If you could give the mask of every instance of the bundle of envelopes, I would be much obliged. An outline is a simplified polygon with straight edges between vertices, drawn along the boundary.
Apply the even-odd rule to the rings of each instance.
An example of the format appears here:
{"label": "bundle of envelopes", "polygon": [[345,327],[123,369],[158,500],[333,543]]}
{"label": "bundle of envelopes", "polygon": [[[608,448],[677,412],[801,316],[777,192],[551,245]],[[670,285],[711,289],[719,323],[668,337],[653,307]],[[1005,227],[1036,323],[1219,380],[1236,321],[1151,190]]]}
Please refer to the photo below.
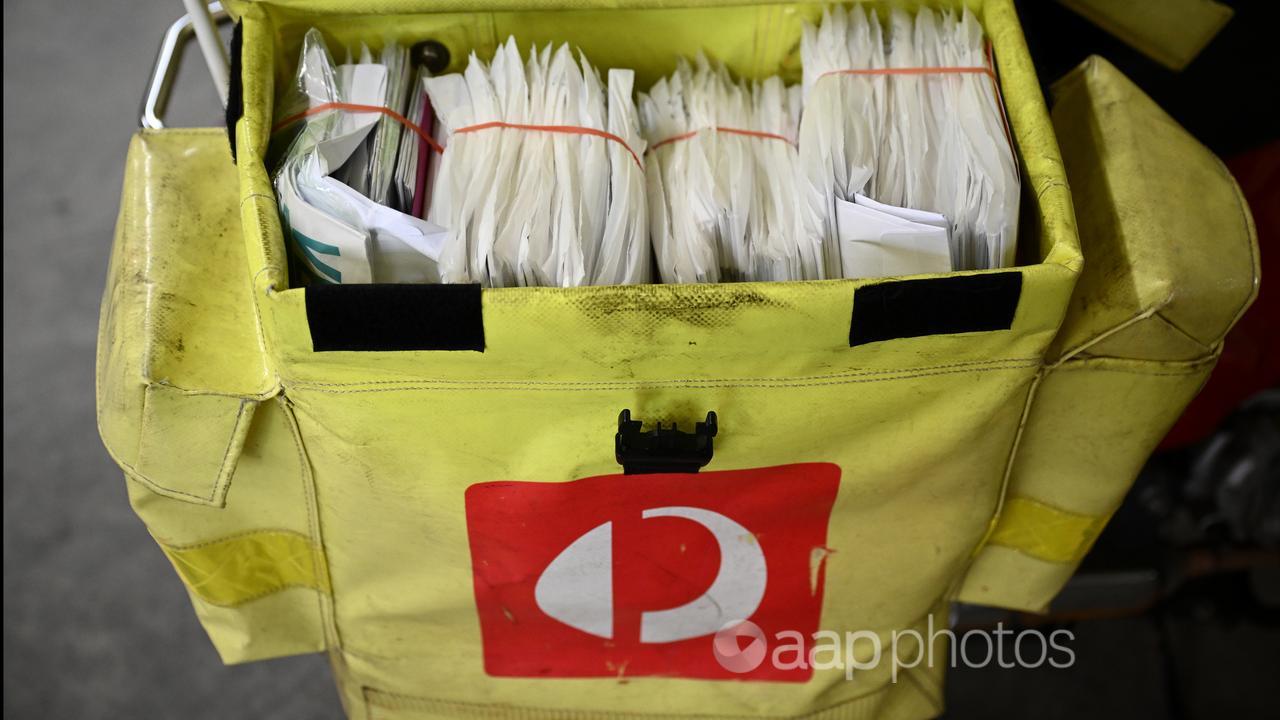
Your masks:
{"label": "bundle of envelopes", "polygon": [[840,6],[826,13],[820,27],[806,26],[801,45],[805,110],[800,129],[800,152],[807,182],[808,206],[823,219],[827,275],[833,277],[867,277],[1001,267],[1013,264],[1021,183],[985,51],[981,27],[972,13],[942,14],[923,8],[914,16],[895,8],[886,30],[875,16],[856,6],[846,13]]}
{"label": "bundle of envelopes", "polygon": [[817,228],[793,201],[799,190],[799,159],[795,145],[800,113],[799,87],[785,88],[777,76],[753,84],[733,81],[723,66],[714,67],[700,54],[693,66],[680,59],[676,72],[639,96],[641,126],[651,149],[646,164],[651,231],[660,279],[668,283],[809,279],[820,279],[821,237]]}
{"label": "bundle of envelopes", "polygon": [[604,76],[565,45],[521,52],[510,38],[487,63],[472,54],[464,72],[431,77],[395,42],[335,66],[319,33],[310,31],[304,41],[296,88],[280,103],[277,128],[297,130],[274,175],[294,254],[314,279],[346,283],[391,282],[479,283],[489,287],[609,285],[651,282],[678,283],[878,277],[1009,266],[1014,262],[1020,193],[1019,175],[980,25],[972,14],[891,11],[882,19],[855,6],[850,12],[836,6],[802,36],[803,83],[789,88],[777,77],[747,82],[698,53],[633,100],[633,71],[611,68]]}
{"label": "bundle of envelopes", "polygon": [[478,282],[488,286],[540,285],[565,287],[592,284],[628,284],[648,282],[650,263],[643,174],[639,158],[643,150],[632,93],[633,71],[610,69],[605,84],[584,56],[575,57],[567,45],[532,51],[524,62],[513,40],[507,40],[487,66],[473,54],[464,73],[427,79],[426,87],[447,143],[435,182],[428,219],[450,230],[440,264],[444,282]]}
{"label": "bundle of envelopes", "polygon": [[320,34],[313,30],[305,37],[296,96],[283,103],[281,129],[302,124],[275,175],[282,213],[296,254],[315,278],[342,283],[397,282],[481,283],[487,286],[618,284],[647,283],[651,268],[640,139],[630,70],[609,70],[607,85],[585,59],[564,46],[532,51],[525,62],[511,40],[487,64],[472,55],[465,73],[431,77],[409,67],[404,49],[389,42],[377,64],[365,49],[359,61],[334,65]]}

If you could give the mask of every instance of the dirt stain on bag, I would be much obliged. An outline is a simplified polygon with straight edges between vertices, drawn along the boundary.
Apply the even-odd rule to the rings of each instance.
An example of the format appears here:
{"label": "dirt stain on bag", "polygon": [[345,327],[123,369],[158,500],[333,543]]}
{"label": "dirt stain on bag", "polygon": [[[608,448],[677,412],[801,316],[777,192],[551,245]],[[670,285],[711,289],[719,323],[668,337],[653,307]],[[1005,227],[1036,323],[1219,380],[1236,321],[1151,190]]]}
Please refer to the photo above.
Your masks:
{"label": "dirt stain on bag", "polygon": [[631,325],[641,332],[651,331],[654,327],[667,323],[679,323],[701,328],[715,328],[730,325],[738,314],[748,308],[783,307],[784,303],[766,293],[746,285],[706,284],[687,284],[683,285],[645,285],[593,288],[574,297],[570,302],[596,326],[612,327]]}

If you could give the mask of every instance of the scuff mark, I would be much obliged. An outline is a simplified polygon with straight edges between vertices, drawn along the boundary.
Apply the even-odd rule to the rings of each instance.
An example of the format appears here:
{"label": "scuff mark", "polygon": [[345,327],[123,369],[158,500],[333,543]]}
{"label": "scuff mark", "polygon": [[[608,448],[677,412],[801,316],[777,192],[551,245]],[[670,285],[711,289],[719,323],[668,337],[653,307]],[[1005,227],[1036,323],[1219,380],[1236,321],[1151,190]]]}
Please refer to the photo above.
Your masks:
{"label": "scuff mark", "polygon": [[826,558],[835,552],[835,550],[824,546],[816,546],[811,550],[810,561],[810,578],[811,594],[816,595],[818,591],[818,586],[824,566]]}

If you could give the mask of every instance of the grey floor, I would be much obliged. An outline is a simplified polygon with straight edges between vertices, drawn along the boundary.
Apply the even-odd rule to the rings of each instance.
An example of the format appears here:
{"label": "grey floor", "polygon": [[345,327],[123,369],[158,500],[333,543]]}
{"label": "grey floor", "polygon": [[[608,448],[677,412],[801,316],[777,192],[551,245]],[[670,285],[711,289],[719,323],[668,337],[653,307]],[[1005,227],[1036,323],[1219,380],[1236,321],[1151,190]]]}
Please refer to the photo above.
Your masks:
{"label": "grey floor", "polygon": [[[182,11],[179,0],[113,0],[107,3],[60,0],[5,0],[4,15],[4,712],[5,718],[341,718],[326,662],[317,655],[228,668],[221,664],[192,613],[181,583],[128,506],[123,479],[98,442],[94,418],[93,363],[97,317],[118,204],[126,146],[137,125],[139,100],[162,32]],[[177,124],[212,125],[219,123],[217,100],[194,51],[180,78],[171,113]]]}

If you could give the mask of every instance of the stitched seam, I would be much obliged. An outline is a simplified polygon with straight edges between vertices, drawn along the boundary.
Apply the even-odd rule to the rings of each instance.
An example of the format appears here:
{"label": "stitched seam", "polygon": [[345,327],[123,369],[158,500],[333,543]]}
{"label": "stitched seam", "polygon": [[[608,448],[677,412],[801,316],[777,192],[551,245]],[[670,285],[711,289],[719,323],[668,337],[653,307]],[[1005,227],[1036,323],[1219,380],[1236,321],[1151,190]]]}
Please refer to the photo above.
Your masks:
{"label": "stitched seam", "polygon": [[1112,368],[1073,368],[1076,369],[1088,369],[1093,371],[1106,372],[1116,372],[1120,373],[1144,376],[1165,377],[1183,377],[1197,374],[1203,370],[1203,367],[1196,368],[1198,369],[1179,372],[1171,372],[1167,373],[1161,372],[1147,372],[1139,370],[1120,369]]}
{"label": "stitched seam", "polygon": [[589,381],[481,380],[461,381],[438,379],[363,381],[353,383],[284,380],[290,387],[304,389],[334,387],[407,386],[430,384],[505,385],[517,384],[556,387],[571,387],[585,385],[631,387],[638,383],[653,385],[707,382],[726,383],[751,382],[782,382],[835,379],[853,377],[893,375],[921,370],[941,370],[957,368],[978,368],[1041,363],[1041,359],[1037,357],[1027,357],[1002,360],[973,361],[915,368],[903,368],[887,370],[868,370],[824,375],[802,376],[791,378],[747,378],[701,379],[694,378],[648,381],[615,381],[609,380]]}
{"label": "stitched seam", "polygon": [[1209,350],[1209,346],[1205,343],[1184,329],[1166,315],[1164,311],[1168,309],[1166,306],[1156,313],[1154,318],[1162,322],[1172,330],[1206,351]]}
{"label": "stitched seam", "polygon": [[284,413],[293,438],[300,465],[300,474],[303,482],[308,514],[309,531],[312,536],[311,541],[320,554],[319,559],[312,553],[313,572],[318,572],[317,562],[323,560],[324,584],[328,592],[317,592],[317,602],[320,615],[324,621],[325,635],[325,644],[329,645],[328,633],[333,633],[333,647],[342,650],[341,633],[337,625],[336,611],[331,611],[330,606],[326,606],[325,597],[328,596],[330,604],[337,604],[333,590],[328,555],[324,548],[319,522],[314,482],[314,476],[310,471],[309,461],[303,447],[299,428],[291,407],[285,397],[281,396],[278,400]]}
{"label": "stitched seam", "polygon": [[184,551],[203,548],[227,542],[231,542],[249,537],[269,535],[269,536],[286,535],[309,540],[306,536],[299,532],[282,528],[268,528],[260,530],[246,530],[217,538],[198,542],[191,544],[177,545],[162,539],[156,535],[152,534],[154,540],[167,550]]}
{"label": "stitched seam", "polygon": [[[737,6],[754,7],[771,2],[773,0],[713,0],[705,5],[714,8],[731,8]],[[672,9],[673,6],[651,1],[649,2],[628,2],[614,5],[617,9],[639,10]],[[342,15],[349,16],[355,14],[349,9],[308,8],[308,15],[332,17]],[[412,14],[406,11],[394,9],[359,11],[361,17],[379,17],[400,16]],[[467,13],[471,8],[450,3],[446,7],[429,11],[422,11],[417,14],[428,12],[443,13]],[[589,9],[584,7],[562,7],[545,9],[540,12],[570,12],[578,10]],[[513,6],[500,2],[498,10],[511,10]],[[528,6],[521,9],[529,10]],[[494,13],[484,13],[489,16]]]}
{"label": "stitched seam", "polygon": [[[154,284],[148,274],[140,272],[147,281],[142,289],[141,296],[141,309],[142,313],[141,322],[142,338],[137,349],[140,356],[139,365],[139,372],[143,381],[149,383],[153,375],[151,371],[152,363],[151,353],[152,349],[150,340],[154,336],[152,332],[153,302],[153,292]],[[144,166],[149,166],[152,161],[149,154]],[[151,262],[150,251],[146,259],[148,266]],[[143,415],[144,419],[146,409],[144,396]],[[150,217],[150,215],[144,212],[144,216]]]}
{"label": "stitched seam", "polygon": [[[251,294],[254,300],[255,311],[258,311],[258,300],[256,294],[256,283],[257,277],[269,269],[278,275],[284,275],[285,271],[282,267],[268,262],[253,275]],[[252,192],[241,198],[240,205],[240,210],[243,214],[244,204],[254,199],[262,199],[273,206],[277,201],[275,197],[264,193]],[[268,234],[265,213],[253,207],[253,215],[257,223],[260,237],[265,238]],[[266,347],[264,331],[261,321],[261,316],[259,311],[259,336]],[[288,251],[286,239],[285,246],[280,250],[287,255]],[[264,251],[264,256],[269,254]]]}
{"label": "stitched seam", "polygon": [[234,608],[259,599],[290,589],[303,589],[315,591],[314,587],[300,583],[289,583],[273,586],[267,590],[230,603],[218,602],[211,600],[192,588],[184,582],[184,585],[204,603],[212,606],[226,608]]}
{"label": "stitched seam", "polygon": [[[186,577],[178,566],[178,560],[169,553],[180,553],[226,543],[252,536],[284,536],[300,538],[307,542],[310,556],[314,551],[314,547],[310,539],[298,532],[284,529],[267,529],[269,530],[246,531],[214,539],[187,545],[173,545],[152,534],[153,540],[165,551],[166,555],[184,581],[184,585],[204,603],[218,607],[233,608],[244,604],[288,589],[297,588],[318,591],[314,586],[299,582],[277,583],[259,592],[232,602],[218,602],[210,599],[186,582]],[[315,572],[313,560],[312,574],[318,583],[320,579]]]}
{"label": "stitched seam", "polygon": [[239,399],[249,401],[261,401],[268,400],[276,394],[278,390],[274,388],[268,391],[254,394],[246,394],[212,391],[175,385],[167,381],[151,381],[150,385],[163,387],[174,390],[187,395],[200,396],[212,396]]}
{"label": "stitched seam", "polygon": [[[105,388],[108,384],[107,371],[107,348],[114,345],[114,335],[106,337],[117,324],[112,322],[118,314],[115,308],[115,302],[120,284],[116,277],[109,277],[103,301],[112,303],[112,307],[105,312],[106,318],[100,318],[100,324],[105,322],[98,335],[95,356],[95,414],[96,426],[105,447],[107,443],[103,425]],[[137,193],[136,184],[127,182],[128,165],[125,186],[122,196],[122,205],[120,223],[123,230],[117,229],[109,257],[109,263],[119,257],[122,264],[127,253],[117,253],[117,243],[128,244],[126,239],[132,219],[132,208]],[[133,141],[131,140],[129,150],[131,154],[133,147]],[[109,455],[116,456],[108,446]],[[117,274],[121,268],[116,267]]]}
{"label": "stitched seam", "polygon": [[[315,590],[313,586],[300,582],[276,583],[258,592],[230,602],[219,602],[208,597],[206,592],[201,591],[202,584],[193,584],[183,571],[184,567],[199,572],[199,568],[193,563],[170,553],[170,548],[156,539],[158,543],[183,581],[184,586],[203,602],[213,606],[231,608],[289,589],[296,588]],[[295,533],[289,533],[301,537]]]}
{"label": "stitched seam", "polygon": [[[243,196],[240,200],[240,209],[243,210],[243,206],[251,200],[255,199],[255,198],[267,200],[271,202],[276,202],[276,199],[266,194],[257,192],[251,192]],[[255,217],[261,214],[256,212],[255,212]]]}
{"label": "stitched seam", "polygon": [[1045,193],[1058,188],[1064,189],[1069,191],[1068,183],[1064,180],[1059,178],[1049,178],[1036,190],[1037,194],[1037,199],[1041,198]]}
{"label": "stitched seam", "polygon": [[[196,494],[168,487],[157,482],[139,470],[132,464],[122,459],[108,443],[104,442],[104,447],[113,461],[126,471],[126,478],[135,481],[164,496],[172,496],[177,495],[199,501],[203,504],[211,505],[217,493],[217,483],[213,492],[208,498]],[[243,410],[246,400],[242,400],[235,426],[233,426],[232,438],[240,421],[239,415]],[[98,420],[99,433],[102,434],[101,416]],[[144,390],[143,402],[145,411],[146,395]],[[221,479],[221,471],[219,477]]]}
{"label": "stitched seam", "polygon": [[[266,377],[263,379],[270,380],[274,374],[274,383],[268,392],[273,396],[279,394],[283,389],[281,378],[273,360],[273,355],[270,351],[266,336],[265,327],[262,317],[261,310],[256,292],[256,284],[258,276],[269,270],[280,270],[268,264],[257,271],[251,280],[250,285],[252,304],[257,322],[257,333],[261,351],[263,355]],[[266,296],[270,298],[271,286],[267,287]]]}
{"label": "stitched seam", "polygon": [[[451,708],[456,710],[507,711],[514,713],[529,713],[532,717],[561,718],[627,717],[638,718],[676,718],[682,720],[720,720],[740,716],[705,713],[652,713],[632,711],[587,709],[545,708],[524,705],[475,703],[410,695],[380,690],[362,684],[361,689],[367,713],[371,718],[374,708],[394,711],[399,708],[380,704],[374,699],[373,694],[404,703],[412,710],[425,710],[439,708]],[[768,715],[752,716],[760,720],[801,720],[819,716],[839,709],[850,704],[867,701],[891,690],[892,684],[865,694],[854,697],[805,713],[793,715]]]}
{"label": "stitched seam", "polygon": [[1137,323],[1150,318],[1168,305],[1168,297],[1159,304],[1143,310],[1128,319],[1085,340],[1073,347],[1063,352],[1059,358],[1047,367],[1050,369],[1054,369],[1105,339]]}
{"label": "stitched seam", "polygon": [[385,388],[328,389],[315,388],[312,392],[327,394],[356,394],[390,392],[439,390],[446,391],[474,391],[487,390],[506,391],[519,390],[553,392],[595,392],[628,389],[705,389],[750,388],[776,389],[789,388],[808,388],[881,382],[892,382],[923,377],[970,373],[979,373],[997,370],[1012,370],[1038,366],[1038,362],[1019,365],[910,374],[894,377],[853,379],[827,382],[805,383],[780,382],[774,383],[715,383],[664,385],[638,384],[629,386],[594,386],[590,385],[551,388],[532,386],[517,382],[497,387],[478,387],[462,384],[455,387],[443,386],[424,386],[420,385]]}
{"label": "stitched seam", "polygon": [[1061,362],[1045,368],[1036,376],[1026,402],[1023,413],[1007,463],[997,507],[982,540],[973,551],[964,571],[960,576],[960,580],[954,584],[948,596],[958,593],[963,588],[963,581],[981,551],[990,544],[1013,549],[1029,557],[1046,562],[1051,562],[1030,554],[1019,548],[999,543],[990,543],[990,539],[998,525],[1006,500],[1011,481],[1012,470],[1035,397],[1041,382],[1051,372],[1058,370],[1082,370],[1098,372],[1119,372],[1147,376],[1164,376],[1183,377],[1197,374],[1218,359],[1214,357],[1184,371],[1170,373],[1111,368],[1100,368],[1095,365],[1084,366],[1089,360],[1076,360],[1064,366]]}
{"label": "stitched seam", "polygon": [[[1077,359],[1068,364],[1054,369],[1063,371],[1113,372],[1145,376],[1159,376],[1178,377],[1198,374],[1206,369],[1210,368],[1219,360],[1216,354],[1185,365],[1183,369],[1167,372],[1159,371],[1170,367],[1170,363],[1155,361],[1136,361],[1124,358],[1111,358],[1101,357]],[[1137,368],[1107,367],[1099,361],[1113,360],[1142,363],[1157,368],[1149,371]]]}
{"label": "stitched seam", "polygon": [[1097,540],[1106,524],[1097,530],[1083,547],[1079,548],[1071,560],[1065,561],[1050,560],[1033,554],[1018,546],[997,542],[991,543],[990,547],[998,547],[1035,561],[1060,568],[1064,568],[1069,571],[1082,560]]}
{"label": "stitched seam", "polygon": [[170,488],[155,482],[145,475],[138,471],[135,467],[120,459],[108,447],[108,452],[112,457],[126,472],[127,477],[142,484],[157,493],[166,496],[182,496],[199,502],[206,505],[211,505],[213,500],[198,495]]}
{"label": "stitched seam", "polygon": [[233,426],[219,466],[219,474],[210,497],[211,504],[219,494],[225,501],[234,472],[233,468],[228,468],[228,461],[230,457],[240,431],[241,424],[244,420],[246,405],[251,401],[241,400]]}
{"label": "stitched seam", "polygon": [[[228,445],[224,453],[222,463],[219,467],[219,475],[208,497],[168,487],[153,480],[139,471],[132,465],[119,458],[110,447],[106,448],[110,456],[135,479],[151,489],[164,494],[179,495],[197,500],[203,504],[214,505],[214,498],[218,496],[219,487],[223,485],[222,478],[223,473],[222,466],[230,452],[243,412],[246,401],[242,400],[237,413],[237,417],[232,429]],[[144,389],[144,418],[145,412],[146,394]],[[229,488],[230,478],[228,477],[225,485]],[[141,433],[138,440],[141,445]],[[141,457],[141,446],[138,456]]]}
{"label": "stitched seam", "polygon": [[1219,174],[1231,187],[1237,200],[1237,209],[1246,235],[1250,254],[1250,265],[1252,273],[1252,289],[1244,299],[1240,307],[1214,344],[1221,341],[1229,331],[1240,319],[1257,297],[1259,289],[1260,261],[1256,227],[1249,212],[1247,202],[1239,185],[1227,167],[1217,155],[1210,153]]}
{"label": "stitched seam", "polygon": [[263,374],[260,382],[267,388],[259,393],[264,397],[270,397],[278,393],[280,386],[278,376],[274,376],[273,369],[274,365],[271,354],[268,350],[256,288],[256,280],[270,265],[262,267],[248,280],[246,288],[256,321],[255,334],[258,344],[258,348],[263,366]]}
{"label": "stitched seam", "polygon": [[983,536],[971,551],[964,567],[952,582],[944,596],[953,599],[962,591],[965,581],[975,562],[989,542],[999,523],[1011,483],[1012,471],[1036,395],[1042,381],[1050,371],[1042,367],[1033,378],[1015,434],[1008,454],[996,503]]}

